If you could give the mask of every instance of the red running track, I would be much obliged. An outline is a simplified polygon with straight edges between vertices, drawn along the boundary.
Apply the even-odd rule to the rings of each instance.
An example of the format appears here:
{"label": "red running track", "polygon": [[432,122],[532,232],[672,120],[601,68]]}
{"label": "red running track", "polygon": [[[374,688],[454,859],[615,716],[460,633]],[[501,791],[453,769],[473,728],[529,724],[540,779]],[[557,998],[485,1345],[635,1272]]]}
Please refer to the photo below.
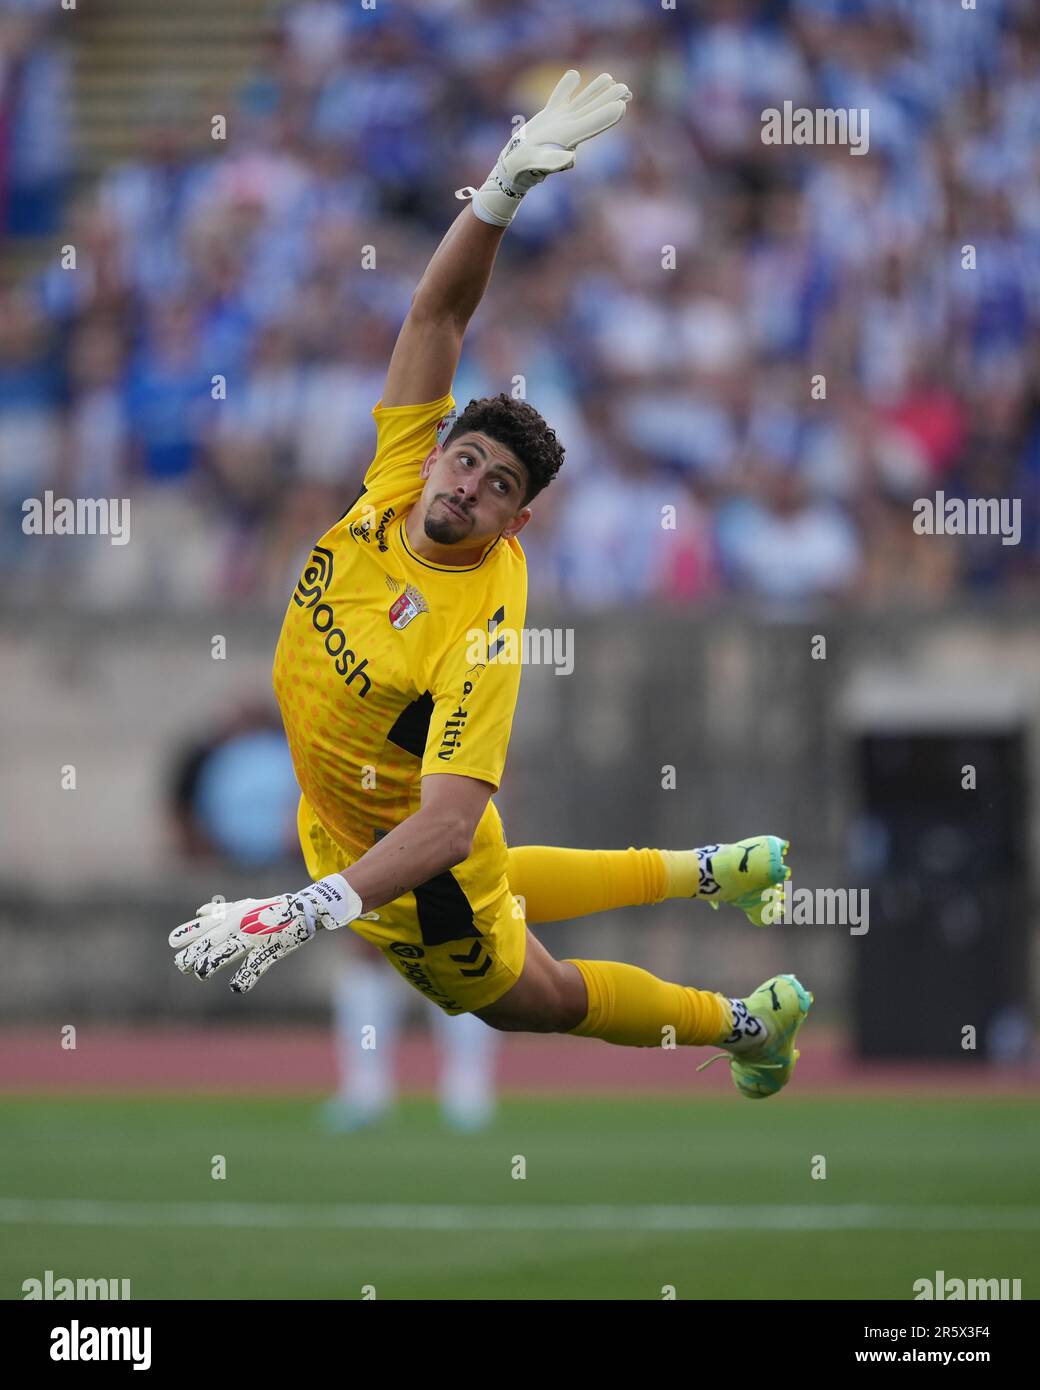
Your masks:
{"label": "red running track", "polygon": [[[23,1094],[85,1092],[220,1093],[331,1093],[336,1087],[331,1031],[325,1028],[149,1027],[77,1026],[76,1049],[62,1049],[60,1024],[0,1031],[0,1093]],[[709,1054],[702,1049],[621,1048],[590,1039],[511,1034],[503,1036],[497,1066],[502,1090],[553,1093],[583,1092],[682,1093],[692,1098],[730,1092],[728,1068],[720,1063],[697,1075],[694,1067]],[[793,1094],[849,1093],[1040,1097],[1039,1065],[998,1066],[973,1060],[924,1063],[860,1062],[848,1055],[838,1034],[820,1027],[805,1038]],[[398,1076],[403,1090],[423,1093],[435,1087],[438,1057],[425,1032],[410,1032],[398,1049]]]}

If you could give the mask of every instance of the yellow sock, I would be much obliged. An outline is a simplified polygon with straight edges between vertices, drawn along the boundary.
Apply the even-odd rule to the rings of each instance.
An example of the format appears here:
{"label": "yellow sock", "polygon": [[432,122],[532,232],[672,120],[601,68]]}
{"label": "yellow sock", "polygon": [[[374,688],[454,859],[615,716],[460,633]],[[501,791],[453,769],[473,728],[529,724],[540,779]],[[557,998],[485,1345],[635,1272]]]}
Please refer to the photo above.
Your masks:
{"label": "yellow sock", "polygon": [[606,961],[571,960],[584,977],[588,994],[588,1012],[580,1025],[569,1031],[575,1035],[594,1037],[616,1044],[632,1046],[661,1046],[664,1040],[673,1036],[665,1030],[674,1028],[674,1043],[685,1046],[718,1044],[732,1032],[733,1024],[729,1001],[722,995],[660,980],[643,969],[628,964]]}
{"label": "yellow sock", "polygon": [[700,884],[699,860],[695,850],[674,851],[653,849],[587,850],[542,846],[521,846],[508,849],[507,877],[511,891],[524,899],[526,921],[534,923],[564,920],[616,908],[655,903],[667,898],[689,898],[696,895]]}
{"label": "yellow sock", "polygon": [[698,894],[700,885],[700,859],[695,849],[678,851],[664,850],[657,851],[663,862],[666,875],[666,887],[663,896],[668,898],[693,897]]}
{"label": "yellow sock", "polygon": [[530,923],[558,921],[621,907],[654,903],[674,894],[669,891],[669,881],[662,853],[655,849],[587,850],[542,846],[522,846],[508,849],[507,876],[511,892],[524,899],[526,920]]}

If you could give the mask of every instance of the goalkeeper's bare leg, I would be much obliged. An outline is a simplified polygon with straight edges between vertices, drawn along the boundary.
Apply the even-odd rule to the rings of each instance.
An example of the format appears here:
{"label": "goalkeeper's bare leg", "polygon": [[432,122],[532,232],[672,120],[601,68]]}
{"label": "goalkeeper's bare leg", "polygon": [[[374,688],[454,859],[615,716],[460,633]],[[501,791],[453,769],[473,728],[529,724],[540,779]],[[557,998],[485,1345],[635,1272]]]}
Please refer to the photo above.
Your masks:
{"label": "goalkeeper's bare leg", "polygon": [[744,999],[731,999],[721,994],[661,980],[641,968],[619,962],[556,960],[526,927],[526,958],[520,980],[493,1004],[476,1011],[474,1015],[495,1029],[513,1032],[566,1033],[629,1046],[716,1045],[730,1061],[734,1084],[746,1098],[764,1098],[782,1089],[790,1079],[799,1053],[794,1043],[813,998],[792,974],[773,977]]}
{"label": "goalkeeper's bare leg", "polygon": [[[736,1087],[750,1099],[772,1094],[788,1081],[798,1054],[793,1044],[812,999],[793,976],[777,977],[743,1000],[660,980],[643,969],[619,962],[556,960],[526,926],[526,959],[520,980],[499,999],[475,1014],[490,1026],[503,1031],[557,1032],[596,1037],[621,1045],[660,1046],[668,1039],[680,1045],[714,1044],[727,1049]],[[789,871],[782,861],[787,842],[762,834],[729,846],[713,845],[690,851],[629,850],[591,851],[539,846],[512,847],[508,859],[509,883],[531,921],[558,921],[625,906],[704,896],[711,902],[732,902],[760,924],[774,919],[775,900]]]}

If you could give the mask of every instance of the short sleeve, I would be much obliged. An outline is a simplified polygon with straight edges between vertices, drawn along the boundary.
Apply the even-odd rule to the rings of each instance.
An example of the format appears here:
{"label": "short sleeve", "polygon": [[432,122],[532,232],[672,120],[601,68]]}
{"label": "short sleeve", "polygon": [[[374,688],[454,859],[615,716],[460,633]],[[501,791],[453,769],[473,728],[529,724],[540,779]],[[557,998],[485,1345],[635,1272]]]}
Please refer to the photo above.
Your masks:
{"label": "short sleeve", "polygon": [[380,402],[372,410],[377,432],[377,446],[375,455],[364,477],[364,488],[368,490],[389,480],[418,480],[418,471],[425,457],[436,444],[445,438],[456,418],[455,401],[450,393],[433,402],[385,408]]}
{"label": "short sleeve", "polygon": [[441,662],[430,690],[434,703],[420,774],[453,773],[489,782],[497,789],[503,773],[521,676],[519,643],[485,662],[473,660],[474,655],[487,657],[487,651],[475,653],[464,638]]}

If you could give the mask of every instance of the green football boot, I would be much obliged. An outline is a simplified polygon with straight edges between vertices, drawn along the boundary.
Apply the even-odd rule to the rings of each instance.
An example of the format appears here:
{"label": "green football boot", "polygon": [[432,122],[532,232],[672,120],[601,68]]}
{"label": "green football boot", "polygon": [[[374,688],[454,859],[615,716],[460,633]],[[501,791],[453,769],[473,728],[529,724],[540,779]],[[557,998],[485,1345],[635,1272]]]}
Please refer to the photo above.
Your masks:
{"label": "green football boot", "polygon": [[760,1044],[745,1046],[740,1052],[729,1051],[717,1054],[700,1065],[698,1071],[723,1057],[730,1061],[731,1073],[736,1089],[748,1099],[766,1098],[778,1092],[788,1083],[800,1054],[795,1045],[797,1035],[806,1018],[814,996],[792,975],[780,975],[768,980],[750,996],[734,1003],[745,1007],[746,1013],[741,1020],[745,1037],[751,1033],[748,1022],[758,1020],[766,1033]]}
{"label": "green football boot", "polygon": [[696,896],[717,909],[720,903],[732,905],[743,911],[755,926],[767,926],[780,919],[784,909],[784,882],[791,877],[791,869],[783,862],[790,842],[773,835],[758,835],[731,844],[709,845],[696,849],[700,866],[700,885]]}

